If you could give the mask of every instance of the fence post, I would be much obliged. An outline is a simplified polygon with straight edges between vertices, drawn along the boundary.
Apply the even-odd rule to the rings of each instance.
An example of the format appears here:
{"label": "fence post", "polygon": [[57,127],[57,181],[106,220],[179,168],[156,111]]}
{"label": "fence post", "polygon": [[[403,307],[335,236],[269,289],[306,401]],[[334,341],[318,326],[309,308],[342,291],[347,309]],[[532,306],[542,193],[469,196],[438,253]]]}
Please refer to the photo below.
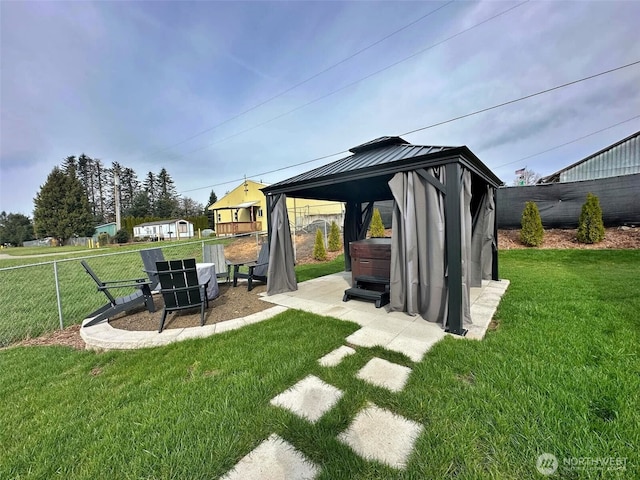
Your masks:
{"label": "fence post", "polygon": [[56,294],[58,310],[59,319],[60,325],[60,329],[63,330],[64,328],[62,312],[61,306],[61,302],[59,284],[58,278],[57,261],[53,262],[54,273],[54,277],[56,290]]}

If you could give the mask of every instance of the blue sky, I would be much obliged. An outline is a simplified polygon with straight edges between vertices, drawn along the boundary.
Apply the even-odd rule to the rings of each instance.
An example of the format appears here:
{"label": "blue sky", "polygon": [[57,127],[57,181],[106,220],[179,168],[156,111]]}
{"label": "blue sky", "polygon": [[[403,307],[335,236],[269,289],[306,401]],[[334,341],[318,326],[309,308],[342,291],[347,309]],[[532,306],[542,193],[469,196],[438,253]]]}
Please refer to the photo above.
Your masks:
{"label": "blue sky", "polygon": [[[110,165],[113,160],[136,170],[141,180],[148,171],[158,172],[164,166],[174,178],[178,191],[205,204],[213,187],[219,197],[237,185],[234,181],[244,176],[272,183],[330,161],[326,160],[269,174],[263,173],[347,149],[380,136],[399,134],[632,62],[640,60],[640,2],[514,2],[146,2],[5,2],[0,3],[0,210],[32,215],[33,198],[53,167],[69,155],[85,153]],[[499,109],[403,137],[411,143],[425,145],[466,145],[509,185],[517,169],[525,166],[544,175],[568,165],[640,129],[640,117],[554,151],[521,162],[517,160],[640,115],[640,64],[626,69]],[[242,116],[232,118],[322,71],[440,7],[438,11],[332,69]],[[423,52],[417,53],[516,5],[513,10]],[[349,85],[414,54],[411,58],[353,85]],[[336,90],[340,91],[299,108]]]}

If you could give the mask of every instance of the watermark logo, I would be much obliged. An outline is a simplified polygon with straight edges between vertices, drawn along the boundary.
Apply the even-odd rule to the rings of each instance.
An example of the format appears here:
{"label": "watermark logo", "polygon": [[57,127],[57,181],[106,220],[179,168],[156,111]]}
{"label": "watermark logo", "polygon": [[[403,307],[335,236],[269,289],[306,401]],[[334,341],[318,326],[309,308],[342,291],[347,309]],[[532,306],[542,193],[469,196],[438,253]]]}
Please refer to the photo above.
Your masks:
{"label": "watermark logo", "polygon": [[540,474],[547,476],[554,475],[559,469],[562,471],[584,471],[588,470],[609,471],[626,471],[627,457],[572,457],[562,458],[560,462],[557,457],[553,454],[545,452],[537,457],[536,464],[536,468]]}
{"label": "watermark logo", "polygon": [[544,453],[539,455],[536,462],[536,467],[539,472],[543,475],[552,475],[557,471],[558,467],[558,460],[556,456],[550,453]]}

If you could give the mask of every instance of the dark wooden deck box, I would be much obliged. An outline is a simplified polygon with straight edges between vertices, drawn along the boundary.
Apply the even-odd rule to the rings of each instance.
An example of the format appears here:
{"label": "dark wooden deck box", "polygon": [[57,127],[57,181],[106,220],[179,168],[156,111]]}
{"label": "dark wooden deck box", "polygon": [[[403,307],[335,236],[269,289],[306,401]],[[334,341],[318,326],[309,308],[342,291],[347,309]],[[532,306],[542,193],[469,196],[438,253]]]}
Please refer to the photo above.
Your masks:
{"label": "dark wooden deck box", "polygon": [[390,279],[391,238],[373,238],[364,240],[352,242],[349,245],[352,262],[352,279],[355,285],[355,278],[359,276],[371,276],[381,278]]}

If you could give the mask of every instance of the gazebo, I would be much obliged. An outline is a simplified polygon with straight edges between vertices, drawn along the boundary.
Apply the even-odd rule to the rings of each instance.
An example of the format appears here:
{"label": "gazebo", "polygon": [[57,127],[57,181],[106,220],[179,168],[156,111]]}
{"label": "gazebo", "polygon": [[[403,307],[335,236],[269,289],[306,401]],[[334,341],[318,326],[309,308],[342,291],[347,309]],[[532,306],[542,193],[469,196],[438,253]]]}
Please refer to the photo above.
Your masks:
{"label": "gazebo", "polygon": [[365,238],[371,218],[375,201],[393,200],[390,278],[390,309],[422,316],[426,321],[439,322],[450,333],[465,335],[465,324],[471,323],[469,293],[470,286],[480,286],[483,279],[498,280],[497,230],[495,208],[496,189],[502,181],[465,146],[453,147],[411,145],[401,137],[378,138],[350,149],[351,155],[262,189],[266,196],[270,253],[267,294],[273,294],[296,290],[293,250],[285,200],[290,197],[346,202],[343,232],[344,240],[345,270],[352,270],[348,243]]}

